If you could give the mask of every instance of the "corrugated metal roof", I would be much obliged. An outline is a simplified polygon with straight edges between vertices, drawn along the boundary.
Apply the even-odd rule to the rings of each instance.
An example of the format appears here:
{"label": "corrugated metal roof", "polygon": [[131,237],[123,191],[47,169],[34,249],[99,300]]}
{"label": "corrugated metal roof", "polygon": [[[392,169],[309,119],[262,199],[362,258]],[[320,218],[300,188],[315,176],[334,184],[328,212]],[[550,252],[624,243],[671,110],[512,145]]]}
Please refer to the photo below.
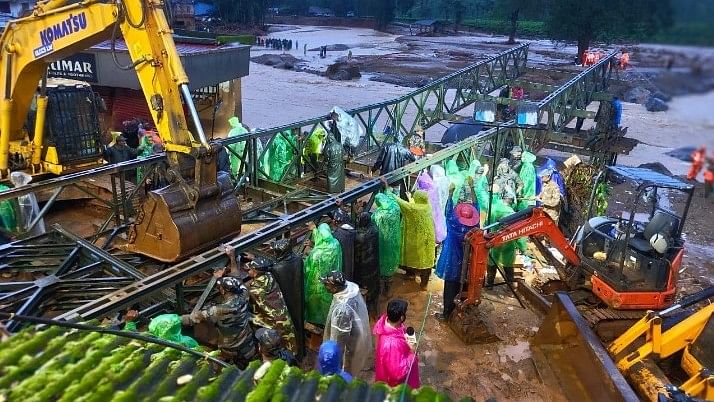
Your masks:
{"label": "corrugated metal roof", "polygon": [[[236,46],[230,45],[214,45],[190,43],[176,43],[176,48],[180,55],[197,55],[230,50]],[[111,41],[107,40],[91,47],[91,50],[110,51],[111,49]],[[125,43],[123,40],[117,39],[115,47],[117,51],[126,52],[127,48]]]}
{"label": "corrugated metal roof", "polygon": [[[256,385],[252,378],[261,362],[253,362],[244,372],[232,367],[223,369],[219,374],[207,361],[171,348],[112,335],[50,327],[42,331],[24,330],[0,344],[0,400],[15,401],[40,400],[69,401],[155,401],[165,397],[173,397],[171,401],[302,401],[375,401],[451,401],[427,386],[414,391],[404,387],[390,388],[383,384],[368,384],[358,380],[348,384],[336,376],[324,377],[313,371],[307,373],[287,366],[281,361],[274,362],[263,378]],[[191,379],[183,385],[177,385],[177,378],[191,374]]]}
{"label": "corrugated metal roof", "polygon": [[674,177],[669,176],[647,168],[632,167],[619,165],[608,168],[612,171],[638,183],[639,184],[652,184],[661,187],[669,188],[686,191],[689,191],[693,189],[693,185],[691,183],[687,183]]}

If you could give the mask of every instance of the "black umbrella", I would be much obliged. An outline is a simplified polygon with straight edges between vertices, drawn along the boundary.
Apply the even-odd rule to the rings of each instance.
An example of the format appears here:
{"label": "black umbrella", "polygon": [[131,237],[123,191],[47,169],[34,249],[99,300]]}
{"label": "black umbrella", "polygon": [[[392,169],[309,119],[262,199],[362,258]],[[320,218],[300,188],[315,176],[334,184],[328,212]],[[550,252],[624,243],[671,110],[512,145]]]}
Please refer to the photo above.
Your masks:
{"label": "black umbrella", "polygon": [[461,122],[453,124],[446,130],[441,140],[442,145],[446,145],[458,142],[477,134],[483,129],[483,125],[477,122],[473,119],[469,118]]}

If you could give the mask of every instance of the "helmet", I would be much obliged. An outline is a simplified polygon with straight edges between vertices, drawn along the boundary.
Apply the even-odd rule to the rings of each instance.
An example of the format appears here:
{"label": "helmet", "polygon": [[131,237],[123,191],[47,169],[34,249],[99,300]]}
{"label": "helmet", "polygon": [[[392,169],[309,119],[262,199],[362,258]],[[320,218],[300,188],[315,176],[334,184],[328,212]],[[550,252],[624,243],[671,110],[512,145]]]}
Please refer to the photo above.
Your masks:
{"label": "helmet", "polygon": [[342,272],[336,271],[332,271],[326,275],[328,276],[321,278],[321,282],[326,285],[329,284],[339,287],[344,287],[346,284],[346,280]]}
{"label": "helmet", "polygon": [[650,244],[654,250],[660,254],[665,254],[669,246],[667,240],[662,234],[658,233],[653,235],[650,239]]}
{"label": "helmet", "polygon": [[262,257],[256,256],[253,260],[246,264],[249,269],[253,269],[260,272],[268,272],[273,265],[273,262],[268,259]]}
{"label": "helmet", "polygon": [[225,290],[237,294],[241,293],[243,287],[241,282],[237,277],[225,276],[227,277],[222,277],[217,280],[216,284],[221,287]]}
{"label": "helmet", "polygon": [[268,328],[260,328],[255,332],[255,336],[258,341],[259,345],[263,351],[271,351],[276,349],[280,346],[281,342],[281,338],[279,334],[276,330]]}
{"label": "helmet", "polygon": [[281,255],[286,253],[291,249],[292,243],[291,239],[287,238],[288,239],[283,239],[277,240],[271,243],[271,249]]}

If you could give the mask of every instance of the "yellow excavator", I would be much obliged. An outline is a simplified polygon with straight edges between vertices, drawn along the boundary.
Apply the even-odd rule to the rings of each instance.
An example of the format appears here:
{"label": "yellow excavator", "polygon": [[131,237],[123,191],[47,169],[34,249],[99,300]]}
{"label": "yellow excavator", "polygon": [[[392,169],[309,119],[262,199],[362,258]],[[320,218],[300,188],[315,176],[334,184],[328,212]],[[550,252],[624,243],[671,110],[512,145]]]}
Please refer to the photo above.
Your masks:
{"label": "yellow excavator", "polygon": [[[158,132],[164,144],[170,166],[168,173],[171,185],[149,193],[129,231],[127,250],[149,256],[161,261],[173,262],[211,244],[239,233],[241,222],[239,203],[229,176],[217,175],[216,158],[220,145],[209,143],[202,129],[188,86],[189,81],[181,62],[163,9],[164,3],[159,0],[117,0],[106,2],[91,0],[71,4],[65,0],[40,1],[29,16],[11,21],[7,25],[0,39],[0,178],[7,178],[10,172],[10,154],[17,153],[31,155],[32,170],[43,170],[43,153],[45,122],[48,100],[44,87],[49,64],[109,39],[114,43],[121,35],[127,45],[132,64],[122,66],[115,56],[115,62],[120,69],[135,70]],[[34,134],[30,142],[23,127],[39,82],[41,87],[36,103]],[[195,131],[196,137],[189,130],[181,99],[186,103]]]}

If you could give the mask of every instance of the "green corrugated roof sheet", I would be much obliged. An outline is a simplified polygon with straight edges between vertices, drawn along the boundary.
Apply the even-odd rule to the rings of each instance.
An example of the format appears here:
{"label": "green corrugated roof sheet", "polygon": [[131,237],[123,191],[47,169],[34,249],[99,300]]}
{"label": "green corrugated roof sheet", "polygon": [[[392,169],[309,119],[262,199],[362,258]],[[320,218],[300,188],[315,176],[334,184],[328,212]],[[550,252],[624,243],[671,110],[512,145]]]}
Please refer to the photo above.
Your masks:
{"label": "green corrugated roof sheet", "polygon": [[[357,402],[368,401],[380,402],[385,401],[451,401],[448,397],[428,387],[412,390],[399,387],[391,389],[383,384],[368,384],[357,380],[348,385],[337,376],[323,377],[314,371],[306,373],[296,368],[287,367],[283,361],[276,361],[258,384],[254,384],[253,375],[261,362],[254,362],[244,372],[232,367],[223,369],[220,373],[207,361],[174,349],[117,336],[52,327],[38,332],[26,329],[0,344],[0,400],[29,402],[34,401],[233,401],[303,402],[318,400],[322,402],[337,401]],[[177,379],[189,373],[192,379],[182,386],[177,385]]]}

